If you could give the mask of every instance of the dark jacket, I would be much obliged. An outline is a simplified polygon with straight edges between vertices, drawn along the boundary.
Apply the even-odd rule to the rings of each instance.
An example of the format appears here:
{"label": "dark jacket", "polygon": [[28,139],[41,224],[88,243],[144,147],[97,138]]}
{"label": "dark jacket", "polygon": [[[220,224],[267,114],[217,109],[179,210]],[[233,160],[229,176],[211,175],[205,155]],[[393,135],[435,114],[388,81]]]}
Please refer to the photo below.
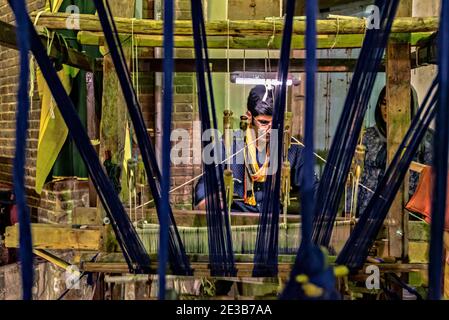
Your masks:
{"label": "dark jacket", "polygon": [[[363,136],[362,143],[366,148],[365,156],[364,167],[360,182],[364,186],[374,191],[385,173],[387,160],[386,124],[381,115],[380,105],[385,89],[381,93],[376,108],[375,113],[376,125],[371,127],[367,128]],[[432,132],[428,130],[413,161],[425,164],[430,165],[432,158]],[[358,197],[358,215],[362,214],[373,194],[373,193],[365,188],[360,187]],[[409,191],[409,195],[413,194],[419,181],[419,173],[410,171]],[[412,89],[412,118],[418,107],[416,94]]]}

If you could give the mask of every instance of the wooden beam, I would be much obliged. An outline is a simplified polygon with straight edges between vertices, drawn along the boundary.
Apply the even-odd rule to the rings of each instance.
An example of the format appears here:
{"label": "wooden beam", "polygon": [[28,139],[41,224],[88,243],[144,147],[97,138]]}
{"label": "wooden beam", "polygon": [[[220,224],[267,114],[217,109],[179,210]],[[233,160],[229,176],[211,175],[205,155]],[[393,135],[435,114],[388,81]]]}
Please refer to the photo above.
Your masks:
{"label": "wooden beam", "polygon": [[[118,166],[121,170],[120,183],[121,190],[120,195],[121,200],[126,203],[128,194],[123,187],[127,182],[126,175],[123,166],[124,153],[126,132],[128,119],[127,115],[128,113],[126,104],[118,77],[111,55],[105,55],[103,62],[103,92],[101,108],[100,139],[99,157],[103,163],[109,157],[114,165]],[[134,1],[110,0],[109,6],[114,17],[120,17],[132,18],[134,15]],[[113,234],[112,226],[108,223],[104,236],[106,240],[105,242],[109,249],[113,251],[113,246],[119,246]],[[105,214],[100,201],[97,198],[97,205],[98,209],[97,216],[97,222],[103,221]],[[127,63],[130,61],[131,53],[131,46],[123,47],[124,58]]]}
{"label": "wooden beam", "polygon": [[410,170],[420,173],[425,169],[423,168],[430,167],[427,165],[423,164],[413,161],[412,162],[410,166]]}
{"label": "wooden beam", "polygon": [[[128,267],[122,255],[118,253],[114,253],[110,254],[100,253],[95,262],[90,262],[92,255],[82,255],[79,269],[86,272],[101,272],[108,273],[125,274],[129,272]],[[408,264],[392,263],[381,263],[377,265],[381,273],[411,272],[416,271],[426,270],[428,265],[425,263],[412,263]],[[189,278],[200,277],[210,277],[210,271],[208,261],[208,256],[200,256],[192,255],[189,256],[192,268],[194,269],[194,276]],[[240,277],[252,278],[253,258],[254,257],[250,254],[236,256],[236,267],[238,271],[236,277]],[[282,280],[286,280],[289,276],[294,262],[294,255],[283,255],[279,262],[279,276]],[[157,256],[153,255],[150,258],[152,262],[151,266],[153,270],[157,270]],[[364,268],[357,273],[366,277],[365,268],[371,265],[367,263]],[[335,264],[335,256],[329,256],[329,264]],[[268,280],[272,278],[264,278],[263,279]],[[167,274],[171,274],[170,269]],[[262,278],[253,278],[261,280]]]}
{"label": "wooden beam", "polygon": [[70,263],[60,258],[45,250],[39,249],[33,249],[33,253],[38,256],[55,265],[65,270],[70,266]]}
{"label": "wooden beam", "polygon": [[[318,68],[318,72],[325,73],[334,73],[353,72],[357,63],[358,59],[344,58],[329,59],[325,58],[317,59]],[[266,60],[263,58],[250,58],[246,59],[238,58],[229,58],[229,72],[241,71],[245,70],[249,72],[262,72],[266,70]],[[174,58],[174,66],[175,72],[196,72],[195,60],[190,58]],[[163,72],[163,59],[157,58],[149,58],[142,55],[140,63],[153,72]],[[228,72],[228,60],[224,58],[210,58],[209,62],[212,72]],[[305,59],[293,57],[290,59],[289,72],[296,73],[302,73],[305,69]],[[271,70],[277,70],[279,59],[270,59]],[[385,60],[380,65],[378,72],[385,72]],[[412,69],[416,67],[415,61],[411,58]]]}
{"label": "wooden beam", "polygon": [[445,230],[444,235],[444,250],[446,259],[445,259],[443,267],[444,273],[444,297],[449,300],[449,232]]}
{"label": "wooden beam", "polygon": [[[86,55],[72,48],[68,47],[63,43],[57,42],[59,41],[54,41],[49,54],[50,58],[58,59],[62,58],[62,63],[71,66],[82,69],[87,71],[91,71],[96,68],[101,68],[101,60],[97,60],[93,59]],[[16,39],[16,27],[8,23],[4,22],[0,20],[0,45],[13,49],[18,50]],[[47,37],[41,35],[42,42],[45,47],[47,46]]]}
{"label": "wooden beam", "polygon": [[[75,229],[69,226],[54,225],[46,224],[32,224],[32,233],[33,249],[40,249],[65,250],[92,250],[96,251],[100,250],[102,240],[100,228],[95,228]],[[9,248],[19,248],[19,224],[14,225],[6,228],[5,237],[5,246]]]}
{"label": "wooden beam", "polygon": [[[387,102],[387,163],[391,162],[410,125],[411,117],[410,103],[411,99],[411,75],[410,52],[410,44],[402,38],[398,39],[393,35],[390,39],[387,48],[386,94]],[[408,196],[408,174],[405,179],[405,183],[400,189],[390,209],[388,217],[389,222],[388,227],[388,255],[401,259],[406,259],[408,252],[408,215],[404,211],[405,204]],[[397,12],[397,17],[411,16],[412,12],[412,0],[401,0]]]}
{"label": "wooden beam", "polygon": [[[318,72],[353,72],[358,59],[318,59]],[[245,70],[249,72],[262,72],[266,70],[266,66],[265,59],[248,59],[234,58],[229,60],[229,72],[241,71]],[[196,71],[194,59],[184,58],[177,58],[174,62],[175,72],[194,72]],[[227,65],[227,59],[219,59],[209,59],[209,63],[211,67],[211,72],[228,72]],[[143,64],[154,72],[163,72],[163,59],[154,58],[144,59]],[[305,59],[291,59],[290,61],[289,72],[304,72]],[[271,69],[272,71],[277,70],[279,59],[270,59]],[[381,65],[379,72],[385,72],[385,67]]]}
{"label": "wooden beam", "polygon": [[[265,20],[229,20],[229,33],[228,30],[228,21],[224,20],[215,20],[206,22],[206,34],[209,36],[219,35],[226,36],[250,36],[263,34],[271,36],[274,30],[276,34],[281,35],[283,30],[283,19],[279,19],[271,20],[267,19]],[[364,34],[366,24],[364,19],[356,18],[352,19],[325,19],[317,20],[317,35],[325,35]],[[139,35],[163,35],[163,20],[158,20],[123,18],[118,15],[114,17],[119,33],[123,33]],[[392,33],[401,33],[434,32],[438,30],[438,17],[404,17],[395,19],[392,28]],[[46,27],[50,29],[66,29],[66,20],[70,14],[62,13],[44,13],[40,15],[37,26]],[[86,14],[79,14],[79,27],[75,30],[97,32],[102,31],[101,25],[97,16]],[[175,35],[187,35],[192,36],[191,20],[175,20]],[[304,18],[294,20],[293,35],[304,35],[306,28]]]}
{"label": "wooden beam", "polygon": [[[230,36],[228,41],[228,36],[218,35],[219,36],[208,35],[207,39],[208,43],[208,48],[223,49],[260,49],[267,50],[270,43],[270,49],[280,49],[282,40],[280,35],[274,37],[271,43],[271,35],[267,34],[258,34],[256,35],[250,35]],[[317,35],[317,49],[359,48],[363,45],[364,34],[339,34],[338,36],[332,35]],[[142,47],[163,47],[163,35],[134,34],[134,39],[135,45]],[[80,31],[77,37],[79,42],[84,45],[104,45],[104,37],[102,32]],[[174,37],[174,44],[176,48],[193,48],[193,38],[189,35],[178,35]],[[305,49],[305,36],[301,35],[292,35],[292,49]],[[410,44],[414,47],[420,39],[427,37],[432,33],[428,32],[414,33],[409,37]],[[131,34],[121,33],[119,36],[124,46],[131,44]]]}

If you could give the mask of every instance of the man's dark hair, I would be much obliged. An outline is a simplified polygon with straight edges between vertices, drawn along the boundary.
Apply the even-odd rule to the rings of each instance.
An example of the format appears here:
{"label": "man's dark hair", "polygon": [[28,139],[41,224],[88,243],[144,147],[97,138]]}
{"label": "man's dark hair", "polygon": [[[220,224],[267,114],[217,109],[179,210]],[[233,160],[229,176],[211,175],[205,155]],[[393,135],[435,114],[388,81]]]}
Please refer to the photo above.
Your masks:
{"label": "man's dark hair", "polygon": [[[248,111],[250,111],[253,117],[261,115],[265,115],[272,116],[273,112],[273,90],[266,89],[265,85],[258,85],[253,87],[249,93],[248,98],[247,105]],[[268,90],[267,94],[265,101],[263,99],[265,95],[267,90]]]}

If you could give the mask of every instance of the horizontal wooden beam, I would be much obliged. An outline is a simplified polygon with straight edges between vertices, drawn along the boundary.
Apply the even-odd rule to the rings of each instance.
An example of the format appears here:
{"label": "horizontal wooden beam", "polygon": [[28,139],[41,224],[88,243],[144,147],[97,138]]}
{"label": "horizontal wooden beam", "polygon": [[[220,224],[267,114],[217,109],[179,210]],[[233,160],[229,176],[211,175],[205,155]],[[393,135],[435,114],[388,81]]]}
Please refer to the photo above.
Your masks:
{"label": "horizontal wooden beam", "polygon": [[[207,40],[208,49],[261,49],[265,50],[269,49],[280,49],[283,37],[279,35],[272,38],[270,34],[263,34],[251,35],[226,36],[220,35],[208,35]],[[317,49],[338,49],[359,48],[363,45],[364,34],[340,34],[336,35],[317,35]],[[134,44],[141,47],[163,47],[163,35],[139,34],[134,34]],[[104,37],[102,32],[80,31],[77,36],[80,43],[84,45],[96,45],[105,46]],[[193,48],[193,38],[189,35],[176,35],[174,38],[174,46],[177,48]],[[431,33],[429,32],[413,33],[404,37],[404,41],[410,42],[413,47],[420,39],[428,37]],[[292,49],[305,49],[305,36],[301,35],[292,35]],[[119,36],[124,46],[131,45],[131,34],[121,33]]]}
{"label": "horizontal wooden beam", "polygon": [[[91,262],[91,255],[82,255],[80,265],[80,270],[87,272],[98,272],[124,274],[129,272],[128,267],[122,255],[118,253],[106,254],[108,253],[101,253],[97,257],[95,262]],[[377,265],[381,273],[409,272],[426,270],[428,266],[427,263],[411,263],[407,264],[397,263],[381,263]],[[252,277],[253,261],[253,255],[248,254],[246,255],[236,255],[235,259],[237,271],[237,277]],[[207,256],[202,256],[193,255],[189,256],[192,268],[194,269],[194,277],[210,277],[210,271]],[[295,255],[282,255],[278,264],[279,270],[279,276],[284,280],[288,278],[294,261]],[[153,255],[151,257],[152,264],[151,266],[153,270],[157,270],[157,257]],[[334,264],[336,256],[329,256],[329,263]],[[363,269],[358,274],[365,274]],[[371,264],[367,263],[364,269]]]}
{"label": "horizontal wooden beam", "polygon": [[[32,224],[31,228],[33,245],[34,249],[70,250],[91,250],[96,251],[100,250],[102,243],[102,236],[100,228],[93,227],[82,229],[77,229],[67,226],[44,224]],[[14,225],[6,228],[5,237],[5,246],[9,248],[19,248],[19,224]]]}
{"label": "horizontal wooden beam", "polygon": [[[266,34],[264,35],[281,34],[283,30],[284,23],[283,19],[267,19],[265,20],[214,20],[206,22],[206,34],[209,36],[217,35],[244,36]],[[365,19],[353,17],[355,19],[325,19],[317,20],[317,35],[352,34],[364,34],[366,31],[366,24]],[[163,20],[135,19],[115,17],[114,19],[119,33],[155,35],[163,35]],[[395,19],[392,28],[392,33],[402,33],[433,32],[438,29],[438,17],[405,17]],[[37,26],[46,27],[50,29],[66,29],[69,14],[65,13],[42,13],[37,22]],[[88,14],[81,14],[77,17],[79,24],[74,26],[74,30],[91,31],[97,32],[102,30],[101,25],[97,16]],[[191,21],[187,20],[175,20],[175,35],[192,35]],[[305,18],[299,17],[294,21],[293,30],[293,34],[298,35],[304,35],[306,30]]]}
{"label": "horizontal wooden beam", "polygon": [[38,256],[55,265],[65,270],[70,266],[70,263],[60,258],[45,250],[41,249],[33,249],[33,253]]}
{"label": "horizontal wooden beam", "polygon": [[[268,61],[264,59],[245,59],[237,58],[229,59],[229,70],[228,67],[228,59],[213,58],[208,60],[211,67],[211,71],[220,73],[240,71],[245,70],[249,72],[261,72],[266,71]],[[318,72],[353,72],[358,59],[317,59],[318,67]],[[195,59],[184,58],[174,58],[174,66],[175,72],[196,72]],[[163,59],[153,58],[144,59],[142,63],[152,71],[155,72],[163,72]],[[289,72],[305,72],[305,59],[290,59]],[[271,71],[277,71],[279,59],[270,59]],[[382,65],[378,72],[383,72],[385,69]]]}
{"label": "horizontal wooden beam", "polygon": [[[212,72],[221,73],[240,71],[245,70],[249,72],[262,72],[267,71],[268,60],[263,58],[253,58],[249,59],[233,58],[229,58],[229,70],[228,67],[228,60],[223,58],[210,58],[209,62]],[[334,58],[336,59],[328,58],[317,59],[318,68],[318,72],[323,73],[353,72],[357,63],[358,59]],[[175,72],[196,72],[195,60],[190,58],[174,58],[174,66]],[[163,59],[142,57],[141,63],[145,66],[146,70],[150,70],[153,72],[163,72]],[[289,72],[298,73],[305,72],[305,59],[300,59],[290,58]],[[271,71],[277,71],[279,59],[270,59]],[[385,72],[384,60],[379,67],[378,72]],[[412,69],[417,67],[415,60],[411,59]]]}
{"label": "horizontal wooden beam", "polygon": [[[54,41],[49,54],[50,58],[61,59],[61,63],[81,69],[88,71],[101,70],[102,60],[95,60],[84,54],[57,41]],[[16,27],[10,24],[0,20],[0,45],[17,50],[18,48],[16,41]],[[43,45],[47,47],[47,37],[42,35],[41,37]]]}

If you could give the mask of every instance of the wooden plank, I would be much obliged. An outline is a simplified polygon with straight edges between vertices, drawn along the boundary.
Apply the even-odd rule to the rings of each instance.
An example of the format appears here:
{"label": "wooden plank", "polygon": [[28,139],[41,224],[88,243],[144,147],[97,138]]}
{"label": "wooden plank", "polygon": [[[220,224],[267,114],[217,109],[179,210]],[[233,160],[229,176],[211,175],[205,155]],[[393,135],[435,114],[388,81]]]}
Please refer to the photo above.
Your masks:
{"label": "wooden plank", "polygon": [[[318,68],[318,72],[353,72],[358,59],[317,59]],[[247,59],[233,58],[229,60],[229,72],[242,71],[242,70],[258,72],[266,68],[264,59]],[[174,65],[175,72],[196,72],[194,59],[184,58],[175,58]],[[228,72],[227,59],[218,58],[208,59],[212,72]],[[155,72],[162,72],[163,68],[163,59],[156,58],[154,59],[141,58],[145,60],[144,64],[151,70]],[[304,72],[305,64],[305,59],[291,59],[289,67],[289,72]],[[270,59],[271,66],[272,70],[277,70],[279,59]],[[385,72],[385,66],[383,65],[379,68],[379,72]]]}
{"label": "wooden plank", "polygon": [[[274,20],[270,19],[260,20],[229,20],[229,34],[228,32],[228,20],[212,20],[206,22],[206,34],[212,36],[212,35],[251,36],[262,34],[272,36],[274,28],[277,35],[282,35],[284,22],[282,17]],[[122,18],[128,14],[125,11],[113,16],[119,33],[123,33],[139,35],[163,35],[163,20],[140,19]],[[330,35],[365,34],[366,23],[364,19],[355,18],[353,19],[322,19],[317,20],[317,35]],[[401,17],[395,19],[392,26],[392,33],[401,33],[434,32],[438,30],[439,17]],[[42,13],[36,25],[53,29],[66,29],[66,20],[69,14],[65,13]],[[100,32],[102,31],[101,25],[97,16],[88,14],[79,14],[79,27],[74,30]],[[192,36],[192,28],[191,21],[187,20],[175,20],[175,35],[187,35]],[[305,35],[306,25],[304,19],[295,19],[293,26],[293,35]]]}
{"label": "wooden plank", "polygon": [[59,267],[65,270],[70,266],[70,263],[60,258],[45,250],[41,249],[33,249],[33,253],[38,256]]}
{"label": "wooden plank", "polygon": [[[80,266],[80,270],[87,272],[95,272],[125,274],[129,272],[127,264],[123,262],[104,263],[92,262],[81,262]],[[408,264],[380,264],[378,265],[380,273],[392,273],[403,272],[403,273],[427,270],[427,264],[419,263],[412,263]],[[190,264],[194,270],[194,274],[193,277],[210,277],[210,271],[207,263],[199,263],[195,262]],[[250,278],[252,275],[253,263],[236,263],[236,267],[238,271],[236,277],[243,277]],[[289,263],[279,263],[278,276],[283,280],[288,279],[293,264]],[[366,276],[367,274],[364,269],[370,265],[367,265],[357,274]],[[152,270],[157,270],[157,262],[151,264]],[[169,269],[167,274],[170,274]],[[270,278],[264,278],[268,280]]]}
{"label": "wooden plank", "polygon": [[[100,228],[75,229],[68,226],[41,224],[32,224],[32,230],[33,248],[38,249],[67,250],[92,250],[96,251],[100,250],[102,240]],[[19,248],[19,224],[14,224],[16,225],[7,228],[5,234],[5,245],[9,248]]]}
{"label": "wooden plank", "polygon": [[[70,66],[76,67],[84,70],[91,71],[97,68],[101,68],[101,62],[91,58],[88,56],[72,48],[68,47],[63,43],[55,41],[51,47],[49,55],[51,58],[62,59],[61,62]],[[16,27],[10,24],[0,20],[0,45],[5,46],[9,48],[18,50],[16,39]],[[42,43],[46,48],[48,40],[46,36],[41,35]]]}
{"label": "wooden plank", "polygon": [[445,259],[446,257],[445,262],[443,267],[444,273],[444,297],[449,300],[449,232],[445,230],[444,235],[444,241]]}
{"label": "wooden plank", "polygon": [[[271,40],[271,35],[262,33],[255,35],[243,35],[229,36],[229,42],[227,36],[219,35],[208,35],[207,40],[209,48],[222,49],[227,49],[229,44],[229,49],[266,49]],[[363,45],[364,34],[339,34],[338,36],[332,35],[317,35],[317,49],[344,48],[359,48]],[[141,47],[163,47],[163,35],[135,34],[134,38],[137,45]],[[104,45],[104,37],[102,32],[80,31],[77,36],[79,42],[84,45]],[[193,37],[189,35],[176,35],[174,38],[174,46],[177,48],[193,48]],[[301,35],[292,35],[292,49],[305,49],[305,36]],[[429,36],[430,32],[412,33],[410,40],[411,45],[415,45],[421,39]],[[273,49],[280,49],[283,36],[279,35],[274,37],[271,47]],[[120,33],[119,36],[122,41],[130,41],[130,34]]]}
{"label": "wooden plank", "polygon": [[72,223],[75,225],[97,225],[97,226],[101,225],[101,223],[97,218],[97,208],[93,207],[77,207],[73,209],[72,218]]}
{"label": "wooden plank", "polygon": [[422,172],[424,168],[429,167],[428,165],[423,164],[413,161],[412,162],[410,166],[410,170],[420,173]]}
{"label": "wooden plank", "polygon": [[[410,124],[411,116],[410,104],[411,98],[410,94],[411,86],[410,44],[402,38],[391,37],[387,47],[386,79],[387,117],[387,163],[391,162]],[[406,183],[401,187],[390,209],[388,217],[389,222],[388,231],[388,237],[389,241],[388,250],[388,255],[402,259],[406,258],[408,251],[407,243],[408,225],[408,214],[405,214],[404,209],[408,194],[408,174],[405,179]],[[412,12],[412,0],[401,0],[397,12],[397,17],[411,16]]]}
{"label": "wooden plank", "polygon": [[[96,101],[95,88],[96,78],[102,79],[102,72],[87,72],[86,75],[86,88],[87,94],[86,98],[87,102],[87,131],[90,141],[98,141],[98,144],[94,143],[92,144],[97,154],[99,153],[100,131],[100,120],[96,110],[100,103]],[[94,183],[91,178],[88,179],[89,187],[89,206],[96,206],[98,197]]]}

